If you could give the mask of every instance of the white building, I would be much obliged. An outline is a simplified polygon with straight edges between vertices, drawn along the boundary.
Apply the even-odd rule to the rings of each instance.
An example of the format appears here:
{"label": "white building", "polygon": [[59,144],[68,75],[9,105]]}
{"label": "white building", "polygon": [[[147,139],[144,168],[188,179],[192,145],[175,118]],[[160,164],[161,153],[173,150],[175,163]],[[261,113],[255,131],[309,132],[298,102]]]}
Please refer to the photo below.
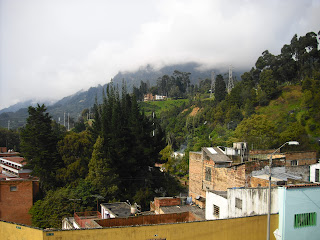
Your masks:
{"label": "white building", "polygon": [[13,157],[0,157],[0,174],[4,174],[2,175],[7,179],[5,180],[9,180],[13,178],[28,178],[32,171],[29,169],[25,169],[24,167],[26,164],[23,157],[15,156],[11,156]]}
{"label": "white building", "polygon": [[311,165],[310,166],[310,182],[319,183],[320,183],[319,177],[320,175],[320,163],[315,164]]}
{"label": "white building", "polygon": [[[226,192],[206,191],[206,220],[218,219],[233,218],[267,214],[268,210],[268,188],[229,188]],[[278,188],[271,188],[271,213],[278,213]]]}
{"label": "white building", "polygon": [[314,184],[306,184],[302,185],[296,185],[279,187],[279,228],[276,232],[276,240],[299,240],[303,239],[314,240],[319,239],[320,233],[320,185]]}
{"label": "white building", "polygon": [[128,217],[133,214],[135,214],[132,212],[136,209],[134,208],[126,202],[117,202],[115,203],[104,203],[100,204],[101,206],[101,213],[102,219],[116,218],[120,217]]}
{"label": "white building", "polygon": [[227,192],[225,191],[207,191],[206,194],[206,199],[205,216],[206,220],[223,219],[229,218],[228,217],[228,205]]}

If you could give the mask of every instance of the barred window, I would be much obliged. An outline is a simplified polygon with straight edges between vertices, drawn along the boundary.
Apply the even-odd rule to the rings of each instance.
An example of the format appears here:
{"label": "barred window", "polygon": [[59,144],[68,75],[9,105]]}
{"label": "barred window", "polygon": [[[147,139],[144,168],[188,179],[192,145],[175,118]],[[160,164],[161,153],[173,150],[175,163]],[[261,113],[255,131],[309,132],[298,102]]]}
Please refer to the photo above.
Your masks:
{"label": "barred window", "polygon": [[315,169],[315,182],[319,182],[319,169]]}
{"label": "barred window", "polygon": [[310,226],[316,226],[316,221],[317,215],[316,217],[316,212],[311,212],[313,213],[309,213],[295,214],[294,219],[294,228],[298,228]]}
{"label": "barred window", "polygon": [[210,167],[206,167],[205,172],[205,180],[207,181],[211,181],[211,168]]}
{"label": "barred window", "polygon": [[238,198],[235,198],[235,207],[239,209],[242,209],[242,200]]}
{"label": "barred window", "polygon": [[291,166],[297,166],[298,165],[298,161],[296,160],[292,160],[291,162]]}
{"label": "barred window", "polygon": [[17,186],[10,186],[10,191],[12,192],[17,191]]}
{"label": "barred window", "polygon": [[219,218],[220,211],[220,207],[213,204],[213,214],[215,217]]}

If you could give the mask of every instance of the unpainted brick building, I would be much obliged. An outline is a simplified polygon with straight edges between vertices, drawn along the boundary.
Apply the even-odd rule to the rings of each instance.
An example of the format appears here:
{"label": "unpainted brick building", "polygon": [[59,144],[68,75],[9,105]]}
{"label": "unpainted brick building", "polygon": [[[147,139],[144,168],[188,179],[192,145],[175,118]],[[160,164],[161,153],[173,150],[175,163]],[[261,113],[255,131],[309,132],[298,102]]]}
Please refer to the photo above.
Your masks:
{"label": "unpainted brick building", "polygon": [[0,219],[3,220],[22,224],[31,225],[31,215],[28,213],[33,204],[35,197],[39,191],[39,181],[32,179],[18,179],[15,180],[0,181]]}

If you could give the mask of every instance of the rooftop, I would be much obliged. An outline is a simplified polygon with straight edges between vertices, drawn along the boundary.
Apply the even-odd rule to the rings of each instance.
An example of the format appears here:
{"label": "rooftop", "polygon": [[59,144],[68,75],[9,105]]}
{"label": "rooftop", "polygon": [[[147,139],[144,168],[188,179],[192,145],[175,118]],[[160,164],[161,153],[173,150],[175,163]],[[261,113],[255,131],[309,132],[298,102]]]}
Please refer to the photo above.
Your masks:
{"label": "rooftop", "polygon": [[15,156],[13,157],[1,157],[1,159],[13,162],[20,164],[25,165],[24,161],[23,163],[24,159],[23,157],[19,157]]}
{"label": "rooftop", "polygon": [[227,191],[222,191],[208,190],[208,191],[220,196],[226,199],[227,199]]}
{"label": "rooftop", "polygon": [[232,162],[230,158],[226,155],[217,147],[203,147],[202,149],[207,155],[207,156],[215,162]]}
{"label": "rooftop", "polygon": [[198,220],[204,220],[205,218],[205,211],[204,209],[200,209],[199,207],[191,205],[181,205],[177,206],[164,206],[160,207],[163,213],[166,214],[181,213],[186,212],[190,212],[194,215],[200,219]]}
{"label": "rooftop", "polygon": [[124,202],[118,202],[114,203],[103,203],[100,205],[108,209],[111,213],[120,218],[125,217],[127,217],[131,215],[131,207],[128,203]]}

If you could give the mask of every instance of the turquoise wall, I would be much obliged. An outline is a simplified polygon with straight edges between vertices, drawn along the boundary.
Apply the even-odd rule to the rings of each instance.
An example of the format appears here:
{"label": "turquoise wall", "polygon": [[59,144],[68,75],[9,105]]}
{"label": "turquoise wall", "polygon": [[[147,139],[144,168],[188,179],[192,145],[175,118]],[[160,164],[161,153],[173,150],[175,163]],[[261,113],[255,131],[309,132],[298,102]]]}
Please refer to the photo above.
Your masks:
{"label": "turquoise wall", "polygon": [[[292,188],[280,187],[278,192],[279,202],[279,230],[282,236],[282,240],[295,240],[293,239],[302,240],[300,239],[316,240],[320,239],[320,187],[300,187]],[[316,226],[310,226],[298,228],[294,228],[294,218],[295,214],[306,213],[310,213],[312,212],[316,212],[317,216]]]}

